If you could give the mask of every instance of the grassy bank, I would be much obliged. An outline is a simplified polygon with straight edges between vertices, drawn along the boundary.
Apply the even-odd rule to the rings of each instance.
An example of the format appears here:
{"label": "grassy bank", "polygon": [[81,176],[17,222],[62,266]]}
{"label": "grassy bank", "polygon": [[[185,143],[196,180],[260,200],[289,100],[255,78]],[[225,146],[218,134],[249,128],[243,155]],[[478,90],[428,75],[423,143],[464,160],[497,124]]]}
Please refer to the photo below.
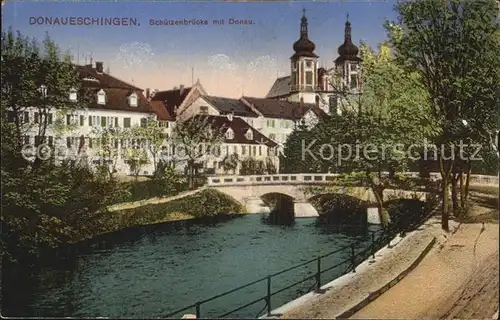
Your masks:
{"label": "grassy bank", "polygon": [[101,216],[102,229],[97,233],[99,234],[111,232],[126,228],[155,224],[173,221],[194,219],[198,218],[211,217],[228,214],[243,213],[243,207],[234,199],[218,191],[211,189],[206,189],[192,195],[165,203],[144,205],[144,206],[105,213]]}

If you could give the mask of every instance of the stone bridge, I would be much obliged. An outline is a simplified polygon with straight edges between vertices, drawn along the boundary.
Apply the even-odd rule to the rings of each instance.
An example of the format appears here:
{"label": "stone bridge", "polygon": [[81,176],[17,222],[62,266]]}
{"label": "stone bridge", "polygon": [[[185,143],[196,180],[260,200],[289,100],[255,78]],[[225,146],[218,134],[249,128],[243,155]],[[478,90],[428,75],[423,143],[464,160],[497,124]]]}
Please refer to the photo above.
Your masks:
{"label": "stone bridge", "polygon": [[[244,205],[248,212],[259,213],[268,213],[271,209],[263,202],[263,196],[271,194],[280,194],[289,197],[294,203],[295,217],[311,217],[319,215],[316,209],[310,204],[309,200],[318,195],[313,192],[311,187],[329,185],[333,187],[325,193],[344,194],[369,203],[367,210],[369,223],[379,223],[378,212],[375,205],[376,199],[371,189],[362,187],[351,187],[333,186],[332,181],[340,174],[277,174],[272,175],[228,176],[218,176],[208,177],[207,186],[229,195]],[[383,201],[398,199],[416,199],[426,201],[426,192],[386,189],[383,194]],[[473,175],[470,183],[479,184],[498,184],[498,177]],[[439,173],[430,175],[432,180],[436,180],[440,177]],[[419,177],[418,173],[411,172],[406,174],[413,177]]]}

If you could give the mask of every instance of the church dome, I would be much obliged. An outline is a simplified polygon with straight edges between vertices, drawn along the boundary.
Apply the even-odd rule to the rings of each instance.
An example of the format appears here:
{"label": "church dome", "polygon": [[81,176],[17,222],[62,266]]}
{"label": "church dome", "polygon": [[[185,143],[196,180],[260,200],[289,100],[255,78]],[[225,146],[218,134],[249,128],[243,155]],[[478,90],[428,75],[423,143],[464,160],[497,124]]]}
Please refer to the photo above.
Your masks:
{"label": "church dome", "polygon": [[315,44],[308,38],[307,23],[307,19],[304,12],[303,18],[302,16],[301,21],[300,38],[293,45],[293,49],[295,52],[294,57],[304,56],[309,57],[318,57],[314,53],[315,48]]}
{"label": "church dome", "polygon": [[351,39],[351,25],[349,21],[347,20],[345,24],[345,34],[344,43],[338,47],[338,52],[339,56],[338,60],[355,60],[353,61],[359,60],[359,57],[357,57],[359,50],[357,46],[353,44],[352,40]]}

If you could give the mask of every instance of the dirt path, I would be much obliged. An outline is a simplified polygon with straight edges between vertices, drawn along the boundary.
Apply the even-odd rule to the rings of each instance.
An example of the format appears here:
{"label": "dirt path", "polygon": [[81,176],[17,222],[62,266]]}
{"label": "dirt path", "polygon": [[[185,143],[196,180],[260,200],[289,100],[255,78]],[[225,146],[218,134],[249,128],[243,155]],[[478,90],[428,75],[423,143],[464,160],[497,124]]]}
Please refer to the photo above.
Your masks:
{"label": "dirt path", "polygon": [[205,189],[204,187],[198,189],[182,192],[174,196],[166,197],[156,197],[137,201],[131,202],[121,203],[113,205],[108,206],[107,210],[110,212],[129,209],[135,208],[151,204],[156,204],[165,203],[185,197],[199,192]]}
{"label": "dirt path", "polygon": [[[451,234],[445,239],[441,239],[440,244],[426,256],[419,266],[397,284],[353,316],[356,319],[468,319],[491,319],[498,309],[499,289],[499,262],[498,257],[499,233],[498,214],[494,205],[498,203],[498,193],[473,192],[474,204],[473,211],[477,215],[468,220],[480,222],[462,224],[455,234]],[[483,224],[483,220],[492,222]],[[487,201],[477,201],[481,199]]]}

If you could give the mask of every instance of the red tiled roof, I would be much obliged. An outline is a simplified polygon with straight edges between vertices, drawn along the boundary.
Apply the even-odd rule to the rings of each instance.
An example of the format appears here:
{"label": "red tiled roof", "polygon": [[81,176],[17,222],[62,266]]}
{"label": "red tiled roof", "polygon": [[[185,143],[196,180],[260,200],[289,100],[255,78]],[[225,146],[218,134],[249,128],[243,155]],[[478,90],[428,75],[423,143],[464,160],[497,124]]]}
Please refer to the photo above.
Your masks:
{"label": "red tiled roof", "polygon": [[306,112],[312,109],[315,114],[322,117],[327,115],[324,111],[316,107],[315,104],[305,103],[302,105],[298,102],[294,102],[284,101],[266,98],[243,97],[243,99],[253,106],[256,109],[265,117],[274,118],[296,120],[300,120],[304,116]]}
{"label": "red tiled roof", "polygon": [[175,114],[173,114],[173,109],[171,114],[169,110],[167,107],[163,102],[159,101],[151,101],[150,103],[153,109],[157,116],[157,119],[160,120],[171,121],[175,121]]}
{"label": "red tiled roof", "polygon": [[[106,73],[98,73],[95,68],[92,67],[92,65],[83,65],[85,66],[75,65],[76,69],[82,82],[84,87],[110,88],[117,88],[135,90],[140,91],[144,91],[142,89],[133,85],[129,84],[110,75]],[[91,79],[93,78],[99,81],[85,80],[86,79]]]}
{"label": "red tiled roof", "polygon": [[152,113],[154,112],[153,108],[142,93],[142,92],[135,91],[138,97],[138,103],[137,107],[130,106],[128,98],[135,90],[130,89],[102,88],[106,94],[106,105],[101,105],[97,103],[97,92],[101,89],[97,88],[91,88],[91,98],[90,96],[92,102],[89,105],[90,108],[108,110],[116,110],[133,112]]}
{"label": "red tiled roof", "polygon": [[[106,73],[99,73],[90,65],[75,65],[76,70],[81,81],[83,89],[87,94],[91,95],[87,97],[90,99],[89,108],[108,110],[116,110],[133,112],[152,113],[154,112],[149,102],[143,94],[142,89],[127,83]],[[103,89],[106,94],[106,105],[101,105],[97,103],[97,92]],[[130,106],[128,97],[135,92],[138,97],[138,103],[137,107]]]}
{"label": "red tiled roof", "polygon": [[[274,147],[278,145],[275,142],[266,137],[265,136],[242,119],[238,117],[233,117],[232,121],[229,120],[227,116],[203,115],[197,115],[190,119],[199,119],[202,121],[206,121],[213,129],[218,130],[225,136],[225,134],[230,127],[234,133],[234,139],[227,139],[226,137],[224,142],[229,144],[234,143],[241,144],[264,145],[270,147]],[[247,139],[245,135],[249,129],[252,130],[253,139]]]}
{"label": "red tiled roof", "polygon": [[187,87],[189,88],[176,89],[161,91],[156,92],[152,98],[151,97],[151,102],[155,102],[157,109],[161,104],[166,110],[165,114],[165,119],[161,119],[164,120],[175,121],[176,116],[174,111],[176,107],[179,107],[185,99],[193,87]]}

